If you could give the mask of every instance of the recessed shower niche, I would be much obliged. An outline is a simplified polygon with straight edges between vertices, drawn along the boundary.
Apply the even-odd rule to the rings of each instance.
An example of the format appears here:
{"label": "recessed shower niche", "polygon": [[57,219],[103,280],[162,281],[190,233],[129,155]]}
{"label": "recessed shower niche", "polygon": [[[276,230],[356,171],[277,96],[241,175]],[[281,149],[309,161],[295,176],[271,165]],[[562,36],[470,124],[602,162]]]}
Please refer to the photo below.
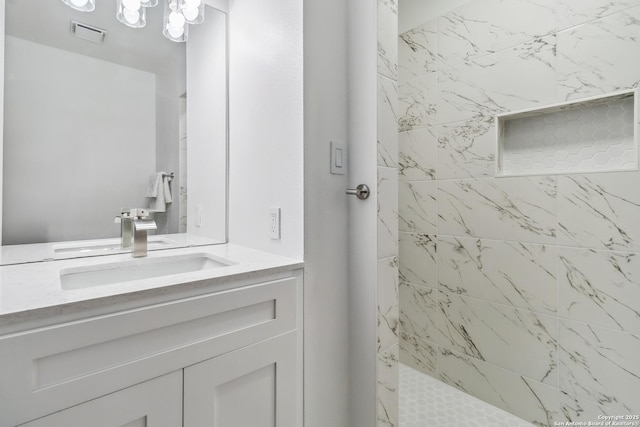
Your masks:
{"label": "recessed shower niche", "polygon": [[498,140],[497,176],[509,176],[601,172],[638,170],[637,130],[638,124],[637,89],[597,97],[563,103],[536,109],[498,115],[496,120]]}

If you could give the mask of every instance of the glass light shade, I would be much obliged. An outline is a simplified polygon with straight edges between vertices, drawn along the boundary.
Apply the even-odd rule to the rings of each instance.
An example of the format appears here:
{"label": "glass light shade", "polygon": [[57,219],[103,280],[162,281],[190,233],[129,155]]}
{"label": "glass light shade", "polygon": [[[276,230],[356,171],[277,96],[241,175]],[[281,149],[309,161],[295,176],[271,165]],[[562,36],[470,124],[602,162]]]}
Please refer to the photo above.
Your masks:
{"label": "glass light shade", "polygon": [[204,0],[181,0],[180,8],[186,20],[190,24],[199,24],[204,22],[204,16],[205,4]]}
{"label": "glass light shade", "polygon": [[141,6],[140,0],[117,0],[117,11],[116,18],[123,24],[133,28],[140,28],[146,26],[146,8]]}
{"label": "glass light shade", "polygon": [[188,25],[187,25],[184,17],[180,11],[180,7],[182,2],[181,0],[167,0],[165,4],[163,24],[163,35],[168,39],[175,42],[186,42],[188,38]]}
{"label": "glass light shade", "polygon": [[139,0],[121,0],[122,7],[129,10],[130,11],[136,11],[136,12],[140,9],[141,5],[141,1]]}
{"label": "glass light shade", "polygon": [[186,23],[185,17],[179,12],[174,10],[173,10],[169,13],[168,20],[168,25],[172,27],[183,27]]}
{"label": "glass light shade", "polygon": [[62,0],[63,3],[76,10],[84,12],[92,12],[95,8],[95,0]]}

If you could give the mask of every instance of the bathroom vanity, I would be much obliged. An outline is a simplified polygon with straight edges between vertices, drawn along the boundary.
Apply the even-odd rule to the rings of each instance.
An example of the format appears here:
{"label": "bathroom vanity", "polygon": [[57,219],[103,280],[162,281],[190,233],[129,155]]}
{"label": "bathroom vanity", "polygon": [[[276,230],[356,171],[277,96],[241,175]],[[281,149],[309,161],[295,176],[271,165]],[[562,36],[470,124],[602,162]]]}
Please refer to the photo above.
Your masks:
{"label": "bathroom vanity", "polygon": [[151,251],[147,258],[135,260],[128,254],[34,262],[0,267],[0,383],[0,427],[29,426],[127,426],[171,427],[182,426],[301,426],[302,262],[228,244]]}
{"label": "bathroom vanity", "polygon": [[[227,244],[229,223],[236,222],[253,246],[264,247],[258,212],[283,198],[291,233],[271,246],[301,257],[303,245],[302,186],[288,184],[301,181],[302,95],[302,9],[278,2],[235,2],[233,21],[228,0],[206,0],[206,22],[189,29],[189,46],[150,38],[163,32],[123,29],[106,5],[88,14],[72,9],[60,1],[5,1],[0,9],[0,35],[4,49],[4,131],[0,143],[3,155],[0,210],[2,243],[0,257],[0,426],[121,427],[151,426],[300,427],[302,423],[302,262]],[[174,173],[172,202],[153,214],[161,233],[183,233],[148,237],[148,255],[133,259],[116,236],[115,216],[123,214],[122,206],[149,207],[148,177]],[[264,121],[287,124],[268,131],[268,140],[293,148],[283,168],[271,165],[270,170],[250,172],[242,157],[255,158],[255,148],[268,146],[243,131],[245,122],[232,123],[228,118],[266,98],[273,102],[278,115],[265,115]],[[94,44],[70,34],[70,19],[86,28],[109,31],[104,44]],[[228,201],[244,198],[244,176],[252,178],[248,190],[278,188],[267,198],[252,198],[251,203],[229,206]],[[292,60],[256,64],[255,49],[275,57],[283,53]],[[148,25],[164,25],[162,7],[148,8]],[[261,88],[276,75],[285,76],[273,94]],[[240,185],[230,198],[228,181],[232,167]],[[232,129],[236,153],[232,163],[228,154]],[[293,35],[282,45],[282,33],[271,28],[285,28]]]}

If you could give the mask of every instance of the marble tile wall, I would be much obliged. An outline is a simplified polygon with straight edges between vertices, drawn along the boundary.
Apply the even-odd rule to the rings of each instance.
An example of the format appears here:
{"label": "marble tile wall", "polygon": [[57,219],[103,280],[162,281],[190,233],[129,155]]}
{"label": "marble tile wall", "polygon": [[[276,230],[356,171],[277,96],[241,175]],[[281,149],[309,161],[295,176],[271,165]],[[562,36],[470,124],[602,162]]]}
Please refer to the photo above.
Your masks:
{"label": "marble tile wall", "polygon": [[475,0],[399,35],[398,42],[398,228],[398,276],[400,361],[540,426],[554,426],[556,422],[597,421],[599,415],[640,415],[640,189],[640,171],[495,178],[496,141],[494,115],[632,88],[640,85],[640,0]]}
{"label": "marble tile wall", "polygon": [[178,233],[186,233],[187,229],[187,144],[186,121],[186,100],[182,97],[179,102],[180,113],[179,118],[179,174],[177,182],[177,186],[179,194],[179,212]]}
{"label": "marble tile wall", "polygon": [[398,150],[398,134],[397,130],[399,102],[398,87],[398,0],[377,0],[377,27],[378,39],[377,78],[377,202],[378,210],[377,233],[377,345],[377,362],[376,367],[377,389],[377,411],[376,415],[378,427],[398,427],[399,347],[398,229],[398,169],[399,165]]}

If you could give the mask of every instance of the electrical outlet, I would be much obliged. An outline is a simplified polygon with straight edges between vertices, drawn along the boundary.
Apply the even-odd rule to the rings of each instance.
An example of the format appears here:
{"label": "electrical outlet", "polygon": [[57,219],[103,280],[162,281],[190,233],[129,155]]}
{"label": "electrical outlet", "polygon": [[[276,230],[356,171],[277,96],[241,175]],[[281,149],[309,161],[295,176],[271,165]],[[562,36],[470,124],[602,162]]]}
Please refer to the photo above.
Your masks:
{"label": "electrical outlet", "polygon": [[281,229],[280,208],[269,208],[269,237],[274,240],[279,240],[281,237]]}
{"label": "electrical outlet", "polygon": [[202,225],[202,205],[197,204],[195,210],[195,226],[197,227],[201,227]]}

